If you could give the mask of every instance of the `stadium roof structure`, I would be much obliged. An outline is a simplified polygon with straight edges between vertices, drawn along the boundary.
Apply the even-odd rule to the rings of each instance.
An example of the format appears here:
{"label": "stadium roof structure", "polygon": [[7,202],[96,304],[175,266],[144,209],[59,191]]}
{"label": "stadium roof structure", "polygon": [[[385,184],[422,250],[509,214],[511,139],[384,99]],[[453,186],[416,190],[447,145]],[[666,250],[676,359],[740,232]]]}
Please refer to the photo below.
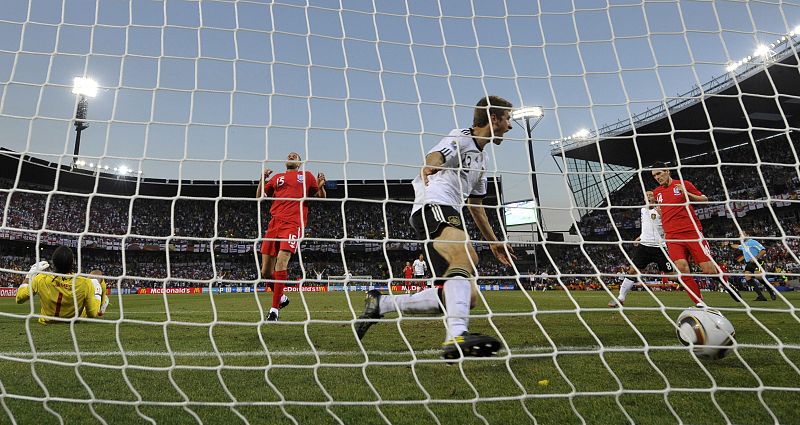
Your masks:
{"label": "stadium roof structure", "polygon": [[683,159],[778,135],[788,136],[800,127],[800,70],[798,66],[798,48],[800,44],[800,35],[790,34],[771,47],[779,51],[731,65],[728,72],[684,94],[666,101],[658,106],[585,135],[552,142],[551,154],[560,168],[566,166],[577,206],[582,207],[594,207],[603,203],[606,194],[615,191],[636,176],[636,171],[658,161],[677,164]]}
{"label": "stadium roof structure", "polygon": [[[221,197],[234,198],[253,198],[259,181],[252,180],[186,180],[147,178],[140,175],[124,175],[70,167],[0,148],[0,178],[16,181],[19,174],[19,182],[56,190],[75,193],[94,193],[124,196],[176,197],[213,198]],[[411,201],[415,198],[411,180],[403,179],[395,180],[333,180],[326,182],[326,190],[329,198],[387,199]],[[496,205],[502,194],[502,180],[490,177],[485,204]]]}

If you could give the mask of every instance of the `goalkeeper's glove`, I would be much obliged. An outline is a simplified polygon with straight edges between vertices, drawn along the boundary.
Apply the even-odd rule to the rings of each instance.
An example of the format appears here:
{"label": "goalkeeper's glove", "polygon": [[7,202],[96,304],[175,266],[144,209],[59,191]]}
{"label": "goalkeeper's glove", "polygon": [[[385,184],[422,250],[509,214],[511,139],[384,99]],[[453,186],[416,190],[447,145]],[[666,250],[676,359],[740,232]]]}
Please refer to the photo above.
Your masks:
{"label": "goalkeeper's glove", "polygon": [[49,268],[49,263],[46,261],[41,261],[36,263],[31,266],[26,278],[28,282],[32,281],[34,277],[40,273],[40,272]]}
{"label": "goalkeeper's glove", "polygon": [[109,304],[109,299],[107,296],[102,303],[100,307],[98,312],[98,316],[102,317],[104,314]]}

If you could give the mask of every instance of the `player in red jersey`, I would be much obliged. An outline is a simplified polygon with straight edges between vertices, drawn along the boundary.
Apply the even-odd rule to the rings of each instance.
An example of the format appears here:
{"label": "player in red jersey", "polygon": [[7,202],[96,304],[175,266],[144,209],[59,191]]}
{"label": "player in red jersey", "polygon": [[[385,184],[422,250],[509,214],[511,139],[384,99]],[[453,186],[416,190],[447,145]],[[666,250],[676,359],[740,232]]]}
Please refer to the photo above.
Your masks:
{"label": "player in red jersey", "polygon": [[[689,296],[698,307],[705,307],[699,287],[691,275],[689,261],[690,257],[700,268],[703,274],[719,275],[720,271],[711,256],[710,248],[702,233],[702,226],[690,202],[707,202],[708,198],[689,181],[673,179],[665,163],[658,162],[652,165],[652,175],[659,185],[653,192],[660,207],[667,248],[670,258],[675,264]],[[738,292],[718,277],[719,281],[735,301],[739,301]]]}
{"label": "player in red jersey", "polygon": [[290,301],[283,294],[288,275],[288,263],[292,255],[297,251],[299,238],[303,235],[303,229],[308,223],[308,206],[300,199],[311,197],[326,198],[324,186],[326,179],[322,172],[316,178],[309,171],[300,171],[302,160],[298,153],[290,152],[287,156],[286,171],[270,177],[273,171],[269,169],[264,170],[257,189],[257,198],[264,196],[274,198],[270,210],[271,218],[261,246],[262,259],[261,270],[261,278],[273,281],[269,284],[273,291],[272,305],[266,321],[278,321],[279,309],[286,306]]}
{"label": "player in red jersey", "polygon": [[406,293],[409,293],[411,289],[412,284],[413,272],[413,268],[411,264],[411,262],[407,261],[403,270],[405,281]]}

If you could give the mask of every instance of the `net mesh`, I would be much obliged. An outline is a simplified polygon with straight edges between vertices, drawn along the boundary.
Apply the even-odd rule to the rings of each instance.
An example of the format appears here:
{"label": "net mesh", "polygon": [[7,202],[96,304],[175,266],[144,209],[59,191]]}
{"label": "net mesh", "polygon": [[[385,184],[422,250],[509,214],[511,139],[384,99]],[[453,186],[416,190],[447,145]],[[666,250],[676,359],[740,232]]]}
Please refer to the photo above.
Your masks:
{"label": "net mesh", "polygon": [[[4,423],[55,422],[432,423],[792,423],[800,373],[800,330],[796,296],[800,177],[797,138],[797,7],[789,2],[595,2],[143,1],[9,1],[0,12],[0,125],[3,129],[0,186],[0,323],[0,404]],[[439,315],[386,315],[362,341],[354,334],[366,289],[398,294],[420,290],[430,282],[406,277],[403,266],[427,251],[407,223],[414,197],[409,180],[418,174],[426,152],[452,129],[469,127],[476,100],[490,93],[506,97],[516,106],[542,105],[545,116],[529,135],[523,118],[500,146],[488,147],[489,194],[484,202],[492,230],[501,239],[516,238],[514,267],[501,266],[465,210],[467,232],[478,253],[477,282],[482,291],[471,314],[470,330],[498,337],[503,347],[497,356],[445,363],[439,356],[445,324]],[[734,349],[721,361],[704,361],[677,340],[675,318],[692,303],[678,284],[663,281],[654,268],[628,275],[645,192],[656,186],[648,168],[654,160],[668,161],[674,176],[692,181],[710,200],[695,205],[714,259],[723,267],[716,276],[696,275],[706,302],[724,313],[736,329]],[[265,322],[272,298],[259,274],[260,245],[271,201],[253,197],[262,169],[281,170],[288,151],[302,154],[305,170],[328,175],[328,199],[311,199],[300,252],[289,262],[289,304],[278,323]],[[73,248],[81,275],[100,269],[108,284],[111,304],[105,316],[40,327],[38,298],[17,306],[12,300],[32,263],[48,259],[58,244]],[[744,229],[767,248],[762,270],[777,292],[776,301],[754,302],[730,242],[739,243]],[[541,222],[503,227],[504,202],[535,199]],[[606,308],[626,276],[640,283],[621,309]],[[96,97],[72,93],[75,76],[93,78],[99,85]],[[745,302],[736,303],[718,289],[717,276],[740,288]]]}

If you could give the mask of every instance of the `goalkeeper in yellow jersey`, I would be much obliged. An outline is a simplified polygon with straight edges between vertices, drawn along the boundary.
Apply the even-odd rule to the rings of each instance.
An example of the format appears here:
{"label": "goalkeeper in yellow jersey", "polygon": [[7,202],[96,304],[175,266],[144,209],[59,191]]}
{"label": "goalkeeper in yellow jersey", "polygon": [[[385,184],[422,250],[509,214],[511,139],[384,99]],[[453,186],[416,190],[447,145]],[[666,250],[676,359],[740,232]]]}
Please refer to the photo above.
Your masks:
{"label": "goalkeeper in yellow jersey", "polygon": [[[42,324],[58,322],[52,318],[72,318],[80,316],[94,318],[102,315],[100,311],[105,298],[107,307],[107,297],[100,279],[93,279],[73,274],[74,255],[69,247],[59,246],[53,253],[50,263],[42,261],[33,265],[23,283],[18,289],[15,300],[19,304],[26,302],[32,295],[39,294],[41,309],[41,316],[38,321]],[[48,269],[65,276],[61,276],[41,272]]]}

